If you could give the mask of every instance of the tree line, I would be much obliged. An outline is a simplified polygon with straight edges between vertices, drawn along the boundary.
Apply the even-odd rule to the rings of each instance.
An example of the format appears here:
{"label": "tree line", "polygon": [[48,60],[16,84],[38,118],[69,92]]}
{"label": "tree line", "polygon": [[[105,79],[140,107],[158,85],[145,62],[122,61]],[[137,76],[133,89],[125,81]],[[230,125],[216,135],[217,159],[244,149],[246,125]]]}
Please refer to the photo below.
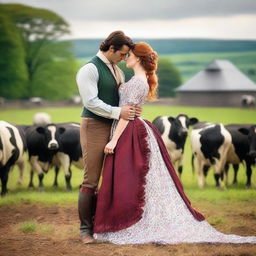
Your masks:
{"label": "tree line", "polygon": [[[191,53],[221,53],[238,52],[242,52],[255,51],[256,47],[256,40],[236,40],[214,39],[195,39],[191,38],[177,39],[153,39],[135,38],[134,41],[139,42],[144,41],[150,44],[154,50],[158,52],[159,55],[182,54]],[[75,56],[78,58],[84,58],[92,56],[97,50],[97,46],[101,43],[102,39],[72,39],[71,42],[73,43]]]}
{"label": "tree line", "polygon": [[[69,24],[59,15],[49,10],[36,8],[19,4],[0,4],[0,96],[9,99],[25,99],[36,96],[51,100],[60,100],[69,98],[72,94],[77,93],[77,88],[75,80],[76,73],[79,67],[75,57],[72,42],[60,40],[61,37],[70,33]],[[173,96],[174,88],[181,84],[180,74],[168,59],[160,58],[158,71],[160,88],[159,91],[159,96]],[[128,70],[123,63],[121,65],[128,80],[132,75],[132,70]]]}
{"label": "tree line", "polygon": [[1,97],[10,98],[27,98],[37,96],[52,100],[63,99],[68,97],[76,91],[75,80],[75,75],[77,68],[77,64],[72,51],[72,43],[57,40],[64,35],[70,33],[69,25],[62,17],[51,11],[44,9],[40,9],[18,4],[0,4],[0,53],[1,57],[0,62],[0,93]]}

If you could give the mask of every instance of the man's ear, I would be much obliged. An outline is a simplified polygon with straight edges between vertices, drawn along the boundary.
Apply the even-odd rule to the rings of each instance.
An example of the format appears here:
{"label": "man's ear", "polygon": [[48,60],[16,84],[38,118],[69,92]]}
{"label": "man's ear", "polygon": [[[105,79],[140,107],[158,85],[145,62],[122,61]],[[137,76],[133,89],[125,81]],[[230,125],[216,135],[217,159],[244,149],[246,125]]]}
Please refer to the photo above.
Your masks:
{"label": "man's ear", "polygon": [[109,48],[110,51],[113,52],[114,52],[114,46],[112,44]]}

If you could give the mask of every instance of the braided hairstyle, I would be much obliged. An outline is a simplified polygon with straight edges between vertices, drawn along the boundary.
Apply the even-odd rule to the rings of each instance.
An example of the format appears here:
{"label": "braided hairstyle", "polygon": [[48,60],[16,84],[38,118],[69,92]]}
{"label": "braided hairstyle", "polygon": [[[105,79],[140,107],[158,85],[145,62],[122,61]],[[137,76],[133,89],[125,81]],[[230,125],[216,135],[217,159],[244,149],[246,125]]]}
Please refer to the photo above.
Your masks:
{"label": "braided hairstyle", "polygon": [[156,72],[158,65],[158,56],[156,52],[151,48],[151,46],[144,42],[138,42],[140,43],[136,43],[132,49],[132,51],[135,55],[137,57],[140,59],[140,62],[145,71],[146,71],[147,81],[149,85],[149,92],[147,98],[148,100],[152,100],[156,99],[157,96],[158,80],[156,73]]}

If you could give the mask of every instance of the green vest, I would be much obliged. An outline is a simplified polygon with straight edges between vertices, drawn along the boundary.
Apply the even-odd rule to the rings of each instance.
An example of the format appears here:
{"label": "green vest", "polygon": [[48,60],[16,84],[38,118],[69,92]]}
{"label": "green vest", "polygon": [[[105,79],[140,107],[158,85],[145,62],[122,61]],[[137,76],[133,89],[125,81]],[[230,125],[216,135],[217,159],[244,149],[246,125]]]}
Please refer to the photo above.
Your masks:
{"label": "green vest", "polygon": [[[113,75],[110,70],[107,66],[99,57],[95,56],[92,60],[87,63],[93,63],[96,67],[98,71],[99,76],[98,85],[97,83],[98,89],[98,98],[103,101],[103,102],[112,106],[117,106],[119,105],[119,101],[118,86],[116,81]],[[93,113],[84,107],[82,114],[82,117],[88,117],[103,121],[104,122],[112,122],[113,120],[99,116]]]}

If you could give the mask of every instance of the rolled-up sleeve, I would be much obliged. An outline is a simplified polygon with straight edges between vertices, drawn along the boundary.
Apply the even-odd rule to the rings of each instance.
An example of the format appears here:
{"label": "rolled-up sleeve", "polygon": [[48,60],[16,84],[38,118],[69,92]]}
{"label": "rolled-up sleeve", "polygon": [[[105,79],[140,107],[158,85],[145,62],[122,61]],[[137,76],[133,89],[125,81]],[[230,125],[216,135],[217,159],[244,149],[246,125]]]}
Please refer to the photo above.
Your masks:
{"label": "rolled-up sleeve", "polygon": [[98,97],[98,87],[97,85],[99,77],[97,69],[95,65],[91,63],[89,63],[85,65],[78,71],[76,78],[77,83],[79,92],[82,99],[83,104],[85,108],[97,115],[112,119],[119,119],[121,111],[121,107],[114,107],[110,105],[107,104],[100,99]]}

